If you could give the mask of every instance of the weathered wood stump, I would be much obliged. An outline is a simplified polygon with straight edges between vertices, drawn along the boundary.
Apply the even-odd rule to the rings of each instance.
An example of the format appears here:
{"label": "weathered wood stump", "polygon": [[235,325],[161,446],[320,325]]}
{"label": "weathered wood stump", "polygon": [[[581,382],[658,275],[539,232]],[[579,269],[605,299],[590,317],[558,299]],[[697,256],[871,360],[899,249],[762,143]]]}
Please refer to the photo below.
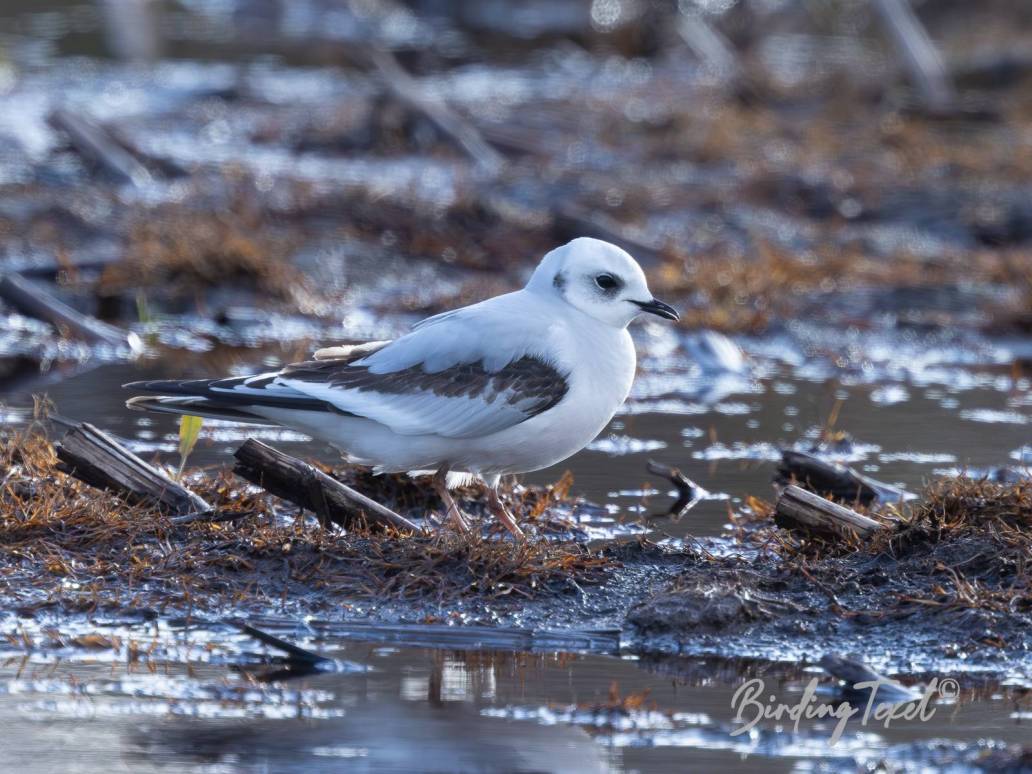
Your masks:
{"label": "weathered wood stump", "polygon": [[775,506],[774,521],[780,527],[809,535],[830,539],[837,539],[856,536],[867,537],[884,528],[880,523],[847,508],[794,485],[789,485],[784,489]]}
{"label": "weathered wood stump", "polygon": [[119,444],[108,435],[89,423],[80,423],[72,428],[55,448],[60,461],[58,469],[94,487],[112,492],[131,503],[155,506],[168,513],[178,516],[210,513],[214,510],[203,498],[184,487]]}
{"label": "weathered wood stump", "polygon": [[421,531],[419,527],[407,519],[324,473],[312,465],[275,449],[255,439],[249,439],[233,454],[238,461],[234,468],[234,473],[278,496],[314,513],[323,523],[331,522],[347,526],[357,524],[363,517],[368,523],[415,532]]}

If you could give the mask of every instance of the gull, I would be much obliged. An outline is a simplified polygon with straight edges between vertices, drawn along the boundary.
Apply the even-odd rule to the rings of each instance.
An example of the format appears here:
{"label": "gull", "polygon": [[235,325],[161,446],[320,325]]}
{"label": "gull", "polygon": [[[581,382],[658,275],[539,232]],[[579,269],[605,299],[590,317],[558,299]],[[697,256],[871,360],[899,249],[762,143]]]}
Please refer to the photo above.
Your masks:
{"label": "gull", "polygon": [[651,295],[642,269],[627,252],[605,241],[580,237],[546,254],[523,289],[427,318],[398,339],[318,349],[313,360],[291,364],[275,372],[232,378],[134,382],[124,387],[155,394],[129,399],[128,408],[294,428],[339,448],[350,463],[372,466],[377,473],[433,474],[432,482],[452,524],[463,532],[469,528],[448,489],[477,476],[488,485],[488,508],[518,540],[524,535],[497,492],[501,476],[536,471],[563,461],[586,446],[605,428],[630,391],[636,367],[636,353],[627,325],[644,312],[677,321],[677,311]]}

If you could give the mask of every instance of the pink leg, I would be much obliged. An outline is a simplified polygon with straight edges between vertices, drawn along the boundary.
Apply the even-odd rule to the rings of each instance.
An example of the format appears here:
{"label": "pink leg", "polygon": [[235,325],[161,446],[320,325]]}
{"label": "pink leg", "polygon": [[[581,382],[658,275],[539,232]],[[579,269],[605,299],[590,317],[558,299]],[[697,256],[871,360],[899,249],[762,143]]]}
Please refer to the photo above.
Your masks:
{"label": "pink leg", "polygon": [[445,506],[448,519],[451,521],[455,529],[464,534],[468,534],[470,530],[459,508],[447,487],[447,479],[448,467],[444,466],[435,473],[432,481],[436,492]]}
{"label": "pink leg", "polygon": [[521,541],[525,539],[525,534],[518,525],[512,515],[501,500],[495,487],[488,487],[488,506],[493,515],[506,527],[516,540]]}

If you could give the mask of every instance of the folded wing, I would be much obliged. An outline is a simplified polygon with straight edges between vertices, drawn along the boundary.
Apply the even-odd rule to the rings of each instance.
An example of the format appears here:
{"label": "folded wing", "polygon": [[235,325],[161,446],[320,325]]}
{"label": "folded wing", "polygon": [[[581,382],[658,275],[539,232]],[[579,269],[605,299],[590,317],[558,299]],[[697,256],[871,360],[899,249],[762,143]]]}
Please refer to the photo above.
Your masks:
{"label": "folded wing", "polygon": [[456,364],[430,373],[421,363],[387,373],[375,373],[368,365],[331,360],[310,361],[289,366],[281,372],[278,382],[309,397],[329,403],[342,411],[375,420],[401,435],[433,434],[455,438],[487,435],[518,424],[556,405],[567,392],[567,381],[555,367],[534,356],[524,355],[496,370],[488,370],[483,361]]}

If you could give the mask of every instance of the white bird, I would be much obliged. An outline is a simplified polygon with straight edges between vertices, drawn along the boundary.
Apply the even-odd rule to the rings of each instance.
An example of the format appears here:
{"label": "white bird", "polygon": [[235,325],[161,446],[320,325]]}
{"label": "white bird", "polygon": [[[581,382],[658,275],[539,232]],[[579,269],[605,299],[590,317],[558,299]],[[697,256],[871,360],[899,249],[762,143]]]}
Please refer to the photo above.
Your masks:
{"label": "white bird", "polygon": [[465,522],[448,489],[456,471],[481,477],[488,486],[490,511],[518,538],[523,534],[497,494],[501,475],[530,472],[556,464],[582,449],[602,431],[629,393],[636,367],[635,350],[626,326],[643,311],[676,321],[678,312],[651,295],[642,269],[627,252],[602,240],[579,238],[546,254],[523,289],[425,319],[398,339],[317,350],[313,360],[290,365],[277,372],[223,379],[134,382],[125,387],[160,394],[131,398],[129,408],[295,428],[342,450],[350,462],[373,466],[376,472],[434,473],[433,484],[456,527],[466,530]]}

